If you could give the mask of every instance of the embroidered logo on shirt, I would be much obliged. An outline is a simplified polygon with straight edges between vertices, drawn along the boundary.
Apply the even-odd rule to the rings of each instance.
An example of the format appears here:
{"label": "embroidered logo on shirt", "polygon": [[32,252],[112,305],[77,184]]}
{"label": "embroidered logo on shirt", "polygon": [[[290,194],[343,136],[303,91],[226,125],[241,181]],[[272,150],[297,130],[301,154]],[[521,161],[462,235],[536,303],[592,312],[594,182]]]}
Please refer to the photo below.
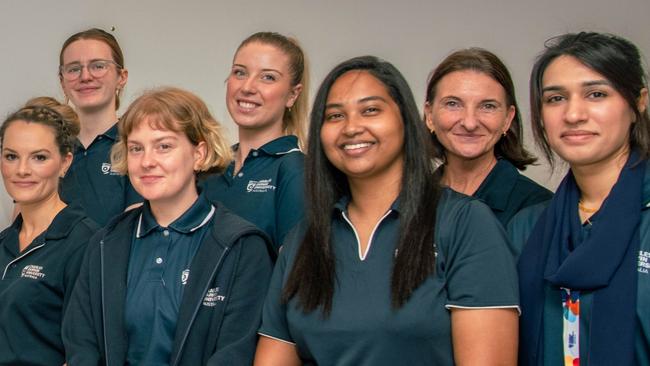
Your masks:
{"label": "embroidered logo on shirt", "polygon": [[639,251],[638,260],[638,272],[642,273],[647,274],[650,268],[650,252],[646,251]]}
{"label": "embroidered logo on shirt", "polygon": [[248,183],[246,188],[247,192],[256,192],[263,193],[274,190],[277,188],[275,186],[271,184],[272,180],[273,179],[266,179],[262,180],[256,181],[252,180],[251,179]]}
{"label": "embroidered logo on shirt", "polygon": [[37,280],[45,277],[45,273],[42,273],[43,268],[42,266],[34,265],[28,265],[23,268],[21,273],[21,277],[33,279]]}
{"label": "embroidered logo on shirt", "polygon": [[111,164],[107,162],[103,162],[101,166],[101,172],[106,175],[107,174],[113,175],[117,175],[118,173],[113,170]]}
{"label": "embroidered logo on shirt", "polygon": [[182,271],[181,276],[181,284],[185,286],[188,280],[190,271],[189,269],[186,269]]}
{"label": "embroidered logo on shirt", "polygon": [[213,307],[217,305],[217,302],[221,302],[225,301],[225,296],[221,295],[219,295],[219,287],[215,287],[217,288],[212,288],[207,291],[206,295],[203,300],[203,305],[209,307]]}

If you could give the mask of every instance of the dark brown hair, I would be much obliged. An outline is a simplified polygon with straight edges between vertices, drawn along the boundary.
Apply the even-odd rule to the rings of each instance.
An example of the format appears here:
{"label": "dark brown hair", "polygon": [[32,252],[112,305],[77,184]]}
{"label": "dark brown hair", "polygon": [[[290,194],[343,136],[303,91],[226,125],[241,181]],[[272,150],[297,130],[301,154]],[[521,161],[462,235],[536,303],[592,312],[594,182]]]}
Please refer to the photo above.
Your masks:
{"label": "dark brown hair", "polygon": [[[469,48],[454,52],[445,58],[432,72],[428,80],[426,92],[426,102],[431,106],[435,97],[437,84],[444,77],[452,72],[470,70],[486,74],[500,84],[504,88],[507,106],[515,106],[515,115],[508,131],[495,145],[495,155],[509,161],[520,170],[525,170],[526,166],[534,163],[537,159],[523,147],[523,131],[520,111],[516,101],[514,84],[507,68],[499,58],[491,52],[480,48]],[[436,157],[444,161],[446,156],[446,149],[433,133],[432,138]]]}

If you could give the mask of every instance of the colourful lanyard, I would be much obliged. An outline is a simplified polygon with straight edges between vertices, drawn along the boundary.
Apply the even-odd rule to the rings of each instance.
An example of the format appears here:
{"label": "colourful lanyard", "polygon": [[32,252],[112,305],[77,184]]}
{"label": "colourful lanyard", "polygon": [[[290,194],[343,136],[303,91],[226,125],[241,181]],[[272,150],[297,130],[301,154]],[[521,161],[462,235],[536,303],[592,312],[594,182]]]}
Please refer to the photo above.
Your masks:
{"label": "colourful lanyard", "polygon": [[580,306],[579,295],[580,295],[579,291],[574,291],[565,288],[561,288],[563,312],[563,340],[564,362],[564,366],[579,366],[580,362],[579,355],[579,317],[580,319],[579,310]]}

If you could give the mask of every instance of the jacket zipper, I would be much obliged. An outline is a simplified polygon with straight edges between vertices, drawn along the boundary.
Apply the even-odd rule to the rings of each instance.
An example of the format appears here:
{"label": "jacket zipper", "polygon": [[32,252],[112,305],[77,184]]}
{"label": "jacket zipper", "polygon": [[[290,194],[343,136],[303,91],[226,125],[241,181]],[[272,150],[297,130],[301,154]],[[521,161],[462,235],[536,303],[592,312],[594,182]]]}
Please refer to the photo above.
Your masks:
{"label": "jacket zipper", "polygon": [[106,321],[105,317],[106,311],[105,312],[104,279],[104,242],[103,238],[100,242],[100,286],[102,313],[102,326],[104,349],[104,353],[105,365],[109,366],[109,357],[107,344],[106,327]]}
{"label": "jacket zipper", "polygon": [[26,252],[21,255],[8,263],[4,270],[2,277],[3,281],[9,268],[12,264],[22,259],[26,256],[45,245],[45,243],[43,242]]}
{"label": "jacket zipper", "polygon": [[223,259],[230,249],[230,247],[226,247],[219,258],[214,268],[211,273],[209,281],[206,283],[201,295],[200,300],[194,310],[188,326],[185,330],[177,353],[175,356],[174,362],[170,366],[174,366],[178,365],[179,359],[182,354],[185,343],[189,334],[190,329],[197,315],[202,303],[203,303],[203,299],[209,288],[212,283],[217,271],[221,264]]}

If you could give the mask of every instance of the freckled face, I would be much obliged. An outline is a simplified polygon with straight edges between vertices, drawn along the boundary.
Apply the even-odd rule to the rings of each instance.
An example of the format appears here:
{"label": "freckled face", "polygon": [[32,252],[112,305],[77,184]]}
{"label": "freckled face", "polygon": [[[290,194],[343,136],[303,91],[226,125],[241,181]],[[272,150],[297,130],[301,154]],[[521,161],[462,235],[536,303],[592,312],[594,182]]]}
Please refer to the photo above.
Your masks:
{"label": "freckled face", "polygon": [[36,123],[19,120],[11,123],[5,131],[2,143],[2,152],[1,169],[4,185],[7,192],[16,202],[24,205],[42,202],[58,194],[59,177],[63,176],[69,167],[72,160],[72,153],[62,156],[55,141],[54,131],[51,127]]}
{"label": "freckled face", "polygon": [[542,119],[549,144],[556,153],[573,167],[602,163],[624,155],[629,151],[629,131],[635,118],[633,110],[622,96],[607,79],[571,56],[560,56],[550,63],[544,73],[542,81]]}
{"label": "freckled face", "polygon": [[404,130],[400,110],[382,83],[369,73],[364,71],[351,71],[344,74],[332,85],[327,100],[325,118],[320,132],[320,136],[324,151],[330,162],[350,179],[385,178],[398,182],[402,179],[403,163]]}
{"label": "freckled face", "polygon": [[426,121],[428,128],[434,131],[439,142],[444,146],[448,159],[456,158],[469,160],[494,155],[494,147],[505,131],[509,129],[515,114],[515,107],[507,104],[504,87],[485,73],[470,70],[450,72],[437,82],[434,100],[425,106]]}

